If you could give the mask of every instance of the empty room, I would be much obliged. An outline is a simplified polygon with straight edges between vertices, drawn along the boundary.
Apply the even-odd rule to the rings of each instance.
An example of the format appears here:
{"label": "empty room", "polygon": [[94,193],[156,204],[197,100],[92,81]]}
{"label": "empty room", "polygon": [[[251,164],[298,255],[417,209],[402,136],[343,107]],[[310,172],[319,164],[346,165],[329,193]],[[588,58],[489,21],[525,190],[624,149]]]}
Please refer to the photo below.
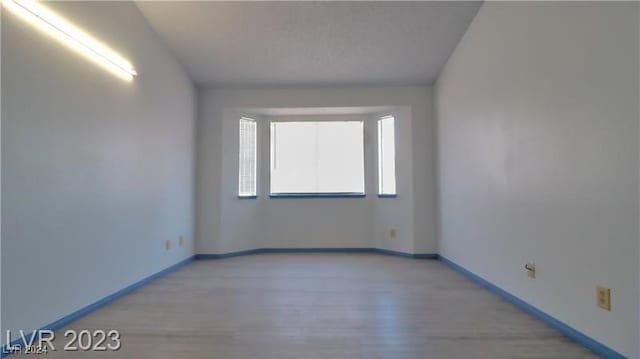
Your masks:
{"label": "empty room", "polygon": [[61,1],[1,0],[1,185],[0,298],[1,358],[265,359],[640,358],[640,2],[432,1]]}

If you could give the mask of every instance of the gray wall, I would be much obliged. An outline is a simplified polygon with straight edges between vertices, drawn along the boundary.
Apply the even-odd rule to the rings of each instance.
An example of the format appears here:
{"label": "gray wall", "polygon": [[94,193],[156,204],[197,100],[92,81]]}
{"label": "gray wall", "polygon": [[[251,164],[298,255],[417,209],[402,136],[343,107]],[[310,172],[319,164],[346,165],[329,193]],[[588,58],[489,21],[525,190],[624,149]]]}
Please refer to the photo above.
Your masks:
{"label": "gray wall", "polygon": [[[575,328],[630,357],[638,357],[638,267],[638,3],[502,3],[484,4],[442,73],[437,84],[436,103],[439,131],[440,207],[440,253],[446,257]],[[597,283],[612,288],[612,312],[606,312],[596,307],[595,288]],[[528,261],[536,261],[537,279],[529,279],[522,267]]]}
{"label": "gray wall", "polygon": [[[407,252],[436,253],[435,205],[436,201],[435,142],[430,140],[434,134],[435,127],[431,105],[431,89],[427,87],[319,87],[305,88],[208,89],[199,92],[197,178],[197,253],[220,253],[262,247],[377,247]],[[237,138],[237,120],[253,108],[300,108],[371,107],[386,106],[399,108],[397,115],[398,135],[397,167],[399,196],[395,199],[377,199],[373,173],[367,175],[367,199],[269,199],[266,185],[268,177],[268,146],[263,146],[260,176],[260,191],[258,200],[237,200],[238,151]],[[390,226],[396,226],[398,237],[392,240],[387,234]],[[416,149],[422,151],[417,155],[413,154]],[[365,171],[376,170],[370,166]],[[420,143],[414,144],[415,137]]]}
{"label": "gray wall", "polygon": [[[224,125],[222,140],[225,154],[222,167],[224,183],[222,188],[221,213],[222,217],[218,244],[218,250],[222,252],[241,249],[260,248],[358,247],[371,247],[372,203],[374,197],[370,191],[368,198],[342,198],[309,199],[293,198],[269,199],[270,141],[269,120],[285,120],[290,116],[251,116],[258,121],[259,134],[258,189],[258,199],[237,199],[238,165],[238,119],[249,112],[240,109],[236,111],[228,111],[223,118]],[[345,116],[295,116],[299,120],[365,120],[365,131],[370,132],[373,118],[362,115]],[[370,151],[375,144],[366,141],[365,146],[365,161],[368,166],[365,170],[365,179],[368,191],[372,189],[372,159]]]}
{"label": "gray wall", "polygon": [[[124,82],[59,44],[7,11],[2,13],[2,220],[2,330],[33,329],[47,324],[192,255],[193,251],[193,173],[195,98],[193,85],[132,3],[85,2],[47,3],[130,59],[140,75],[131,83]],[[173,249],[165,251],[165,240],[173,240]],[[182,248],[177,242],[179,235],[186,237]]]}

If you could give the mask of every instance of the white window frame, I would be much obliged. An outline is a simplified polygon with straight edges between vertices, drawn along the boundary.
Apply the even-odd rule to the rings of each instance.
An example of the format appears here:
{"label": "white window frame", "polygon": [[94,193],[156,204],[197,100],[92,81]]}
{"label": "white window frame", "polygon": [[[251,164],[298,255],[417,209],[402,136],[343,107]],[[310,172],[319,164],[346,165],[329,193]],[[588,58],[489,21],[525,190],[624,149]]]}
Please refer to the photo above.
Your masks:
{"label": "white window frame", "polygon": [[[258,190],[258,158],[259,136],[259,128],[258,123],[255,119],[247,117],[241,117],[238,121],[238,187],[237,192],[238,198],[243,198],[248,199],[257,198]],[[243,177],[242,172],[243,168],[242,157],[242,143],[243,139],[241,133],[242,126],[243,122],[248,122],[253,123],[255,133],[254,134],[253,156],[254,160],[253,167],[253,191],[249,191],[242,193],[241,192],[243,185],[242,181]]]}
{"label": "white window frame", "polygon": [[[378,117],[376,125],[377,133],[377,181],[378,187],[377,191],[378,197],[386,197],[393,198],[397,197],[397,155],[396,116],[391,114],[386,114],[386,115]],[[382,121],[393,119],[393,149],[394,153],[393,160],[393,179],[394,177],[393,191],[383,192],[383,161],[382,154],[384,150],[382,143]]]}
{"label": "white window frame", "polygon": [[[269,195],[272,198],[343,198],[366,197],[366,179],[367,175],[366,164],[366,121],[358,119],[349,120],[337,119],[303,119],[298,118],[294,119],[281,119],[269,121],[269,159],[270,163],[269,168],[269,179],[268,183]],[[363,192],[307,192],[303,193],[297,192],[272,192],[271,180],[273,165],[273,152],[274,150],[272,140],[272,124],[276,123],[289,123],[292,122],[358,122],[362,124],[363,152],[363,164],[364,168],[363,173]]]}

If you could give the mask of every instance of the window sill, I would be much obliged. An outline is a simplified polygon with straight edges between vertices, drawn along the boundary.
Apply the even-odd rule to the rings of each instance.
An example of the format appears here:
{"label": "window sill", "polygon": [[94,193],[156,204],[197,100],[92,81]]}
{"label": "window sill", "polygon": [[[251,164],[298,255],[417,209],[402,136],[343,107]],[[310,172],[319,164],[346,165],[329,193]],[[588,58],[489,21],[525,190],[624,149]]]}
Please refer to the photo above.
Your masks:
{"label": "window sill", "polygon": [[275,198],[273,199],[282,198],[362,198],[366,197],[366,193],[273,193],[275,194],[270,194],[270,198]]}
{"label": "window sill", "polygon": [[378,194],[378,197],[381,198],[397,198],[397,194]]}
{"label": "window sill", "polygon": [[256,195],[252,196],[237,196],[238,199],[256,199],[259,197]]}

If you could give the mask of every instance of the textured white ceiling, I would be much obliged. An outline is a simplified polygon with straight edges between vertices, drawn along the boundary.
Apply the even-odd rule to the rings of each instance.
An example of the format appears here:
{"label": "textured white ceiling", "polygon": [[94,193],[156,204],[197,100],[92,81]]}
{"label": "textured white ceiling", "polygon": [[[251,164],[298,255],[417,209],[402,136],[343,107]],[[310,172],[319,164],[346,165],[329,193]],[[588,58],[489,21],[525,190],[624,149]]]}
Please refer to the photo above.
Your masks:
{"label": "textured white ceiling", "polygon": [[138,6],[156,31],[168,43],[197,85],[327,85],[396,84],[421,84],[433,82],[479,8],[481,2],[188,2],[173,1],[169,2],[137,2]]}

